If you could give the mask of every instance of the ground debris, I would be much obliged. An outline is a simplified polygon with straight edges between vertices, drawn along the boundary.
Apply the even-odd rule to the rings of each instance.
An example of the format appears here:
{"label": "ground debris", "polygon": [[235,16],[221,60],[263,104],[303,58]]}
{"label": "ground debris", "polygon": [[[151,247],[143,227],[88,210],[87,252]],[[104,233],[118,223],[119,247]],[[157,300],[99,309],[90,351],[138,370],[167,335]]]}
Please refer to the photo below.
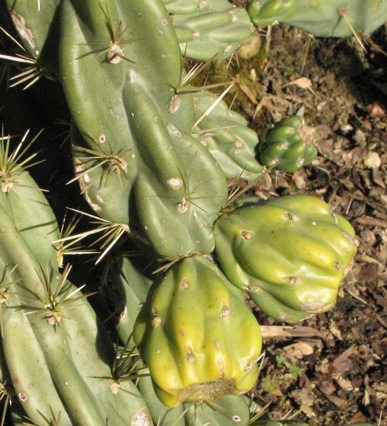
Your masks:
{"label": "ground debris", "polygon": [[[387,150],[386,105],[387,81],[387,56],[373,51],[360,56],[354,40],[317,39],[313,38],[306,53],[308,35],[297,29],[279,25],[273,27],[269,52],[262,70],[259,64],[255,65],[259,97],[255,96],[255,103],[243,102],[243,108],[258,134],[275,121],[302,110],[307,124],[317,126],[316,144],[319,154],[313,163],[292,174],[272,170],[254,189],[254,195],[266,199],[274,196],[298,193],[308,193],[322,198],[353,224],[357,235],[358,250],[351,270],[342,285],[336,307],[327,313],[313,316],[294,327],[319,333],[313,334],[291,333],[282,325],[258,312],[256,316],[267,332],[264,342],[266,354],[260,377],[274,386],[263,389],[257,386],[257,399],[271,402],[271,411],[279,418],[287,412],[302,411],[297,418],[316,426],[327,426],[366,422],[381,426],[387,426]],[[372,35],[372,40],[387,52],[387,31],[383,28]]]}

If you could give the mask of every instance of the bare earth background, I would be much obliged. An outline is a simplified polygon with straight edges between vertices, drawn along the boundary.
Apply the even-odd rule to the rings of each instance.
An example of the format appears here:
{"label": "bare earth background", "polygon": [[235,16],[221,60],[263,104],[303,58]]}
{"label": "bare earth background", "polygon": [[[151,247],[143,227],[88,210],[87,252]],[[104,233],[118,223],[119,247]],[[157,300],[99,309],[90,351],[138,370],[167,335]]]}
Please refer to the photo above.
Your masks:
{"label": "bare earth background", "polygon": [[279,329],[273,329],[278,336],[264,339],[266,354],[255,393],[255,400],[261,405],[271,402],[269,409],[274,419],[280,419],[290,412],[296,419],[320,426],[336,426],[358,422],[368,422],[382,426],[387,426],[387,268],[387,149],[386,111],[387,99],[387,46],[386,28],[382,28],[363,40],[365,52],[355,39],[316,39],[301,30],[284,25],[274,25],[269,39],[264,32],[260,32],[261,49],[259,54],[248,60],[240,59],[216,64],[207,77],[212,81],[233,80],[237,83],[228,100],[234,99],[233,108],[240,111],[259,133],[276,120],[298,113],[304,115],[306,123],[317,128],[316,145],[320,155],[312,164],[293,174],[273,172],[258,183],[252,192],[263,198],[294,193],[307,193],[322,198],[353,224],[357,234],[358,250],[353,267],[340,289],[337,305],[332,311],[306,320],[289,330],[257,311],[257,316],[261,325],[278,325]]}

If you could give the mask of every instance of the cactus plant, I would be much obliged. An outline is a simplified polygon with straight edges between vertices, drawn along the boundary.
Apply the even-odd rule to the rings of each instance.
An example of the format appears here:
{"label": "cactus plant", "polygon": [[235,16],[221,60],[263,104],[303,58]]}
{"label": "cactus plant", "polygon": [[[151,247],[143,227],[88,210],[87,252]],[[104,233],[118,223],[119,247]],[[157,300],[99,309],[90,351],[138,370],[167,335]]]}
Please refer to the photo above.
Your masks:
{"label": "cactus plant", "polygon": [[[90,209],[83,213],[102,226],[74,235],[61,233],[56,216],[43,192],[28,173],[33,162],[39,162],[25,136],[12,152],[12,138],[2,135],[0,150],[0,271],[0,307],[1,333],[0,380],[11,383],[15,392],[12,414],[13,424],[120,425],[172,424],[176,426],[250,425],[249,398],[242,396],[255,386],[262,342],[259,325],[244,299],[243,289],[264,312],[278,319],[294,322],[331,307],[355,250],[353,228],[339,215],[333,214],[325,203],[305,196],[283,197],[265,202],[247,199],[236,205],[231,203],[227,179],[259,179],[266,167],[292,171],[311,162],[317,152],[300,134],[306,127],[300,117],[286,118],[258,137],[240,113],[231,112],[222,96],[189,86],[182,56],[205,60],[227,58],[253,33],[248,13],[224,0],[101,0],[5,1],[21,43],[3,28],[1,34],[11,39],[27,56],[22,59],[34,68],[19,75],[21,83],[30,79],[26,89],[42,75],[56,77],[64,93],[54,92],[67,107],[74,175],[68,184],[77,183]],[[111,321],[103,324],[98,309],[94,310],[83,287],[73,286],[65,247],[102,231],[106,233],[98,261],[106,262],[100,291],[112,312]],[[248,2],[248,11],[256,25],[266,25],[275,20],[289,19],[295,3],[291,1]],[[317,252],[304,248],[311,243]]]}
{"label": "cactus plant", "polygon": [[[71,2],[63,2],[64,29],[61,44],[77,46],[72,49],[63,49],[61,72],[65,81],[65,92],[78,129],[89,148],[76,148],[75,159],[77,168],[81,170],[78,177],[91,205],[100,216],[115,223],[125,223],[131,228],[146,236],[158,255],[169,260],[197,251],[207,253],[213,250],[214,242],[211,226],[227,197],[227,188],[224,176],[207,150],[186,132],[185,118],[189,104],[185,108],[184,102],[172,114],[168,108],[173,96],[172,88],[178,85],[181,75],[181,57],[174,30],[161,4],[158,9],[143,2],[131,6],[126,2],[119,12],[114,2],[107,2],[103,10],[93,1],[79,3],[75,9]],[[112,63],[105,58],[109,53],[109,33],[105,25],[117,25],[125,29],[131,23],[141,40],[133,43],[130,53],[120,53],[118,63]],[[103,50],[104,58],[94,51],[94,43],[99,43],[105,38],[107,47]],[[180,238],[166,244],[167,236],[173,229]],[[102,97],[93,89],[97,84],[106,91]],[[110,181],[100,176],[105,168],[109,168]],[[86,97],[88,104],[82,111],[77,106]],[[202,184],[206,181],[212,182],[211,188]],[[125,41],[120,40],[117,45],[125,46]],[[147,70],[138,78],[140,69]],[[217,192],[217,197],[210,197],[213,192]],[[79,75],[84,81],[80,85]],[[79,156],[80,149],[84,156]],[[176,232],[176,225],[181,228]]]}
{"label": "cactus plant", "polygon": [[290,16],[280,21],[303,29],[319,37],[349,37],[355,35],[355,32],[360,32],[364,34],[369,34],[385,23],[387,16],[387,5],[382,1],[377,0],[366,2],[362,0],[332,0],[324,2],[305,0],[296,0],[294,13]]}
{"label": "cactus plant", "polygon": [[287,19],[292,17],[295,12],[296,8],[296,0],[248,0],[246,5],[247,11],[253,23],[258,26],[271,25],[276,21],[281,22]]}
{"label": "cactus plant", "polygon": [[[50,242],[57,237],[58,227],[55,216],[43,194],[32,178],[21,165],[15,163],[20,146],[13,153],[8,149],[10,139],[2,137],[1,162],[7,165],[3,177],[8,184],[4,187],[8,190],[0,192],[0,215],[1,231],[0,235],[1,269],[9,272],[8,299],[2,310],[2,342],[6,363],[19,400],[28,416],[36,421],[40,421],[42,416],[50,418],[61,413],[62,418],[67,424],[92,425],[105,424],[107,418],[116,424],[126,424],[139,416],[150,419],[146,409],[133,383],[128,382],[122,386],[122,392],[114,393],[109,385],[110,367],[115,356],[114,347],[106,332],[98,321],[95,313],[80,290],[68,281],[69,266],[61,273],[58,268],[55,248]],[[29,366],[30,362],[35,366],[32,370]]]}
{"label": "cactus plant", "polygon": [[240,45],[251,38],[253,31],[249,16],[244,9],[233,6],[226,0],[216,0],[218,1],[207,0],[201,1],[193,0],[183,2],[174,2],[164,1],[167,9],[170,13],[183,54],[191,58],[202,60],[210,60],[216,56],[219,60],[231,56]]}
{"label": "cactus plant", "polygon": [[48,69],[50,73],[57,75],[58,69],[54,46],[56,45],[58,36],[57,31],[59,27],[58,22],[58,7],[59,1],[52,0],[41,2],[31,2],[24,0],[15,2],[6,0],[4,1],[10,12],[10,16],[14,25],[27,52],[40,66]]}
{"label": "cactus plant", "polygon": [[217,161],[226,177],[231,178],[236,178],[240,177],[246,180],[251,180],[256,179],[262,174],[263,166],[256,160],[256,151],[259,140],[255,131],[248,127],[246,118],[237,113],[230,110],[226,103],[210,92],[202,91],[194,96],[196,126],[193,129],[193,135],[210,151]]}

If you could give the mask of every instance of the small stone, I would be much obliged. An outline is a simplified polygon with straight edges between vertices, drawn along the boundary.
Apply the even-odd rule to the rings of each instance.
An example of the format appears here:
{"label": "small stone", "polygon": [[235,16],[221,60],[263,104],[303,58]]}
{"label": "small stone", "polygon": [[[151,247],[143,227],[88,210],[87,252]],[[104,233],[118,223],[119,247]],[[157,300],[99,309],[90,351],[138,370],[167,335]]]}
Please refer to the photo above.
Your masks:
{"label": "small stone", "polygon": [[246,42],[242,44],[238,51],[238,55],[243,59],[250,59],[258,55],[261,45],[261,40],[260,36],[257,31],[248,42]]}
{"label": "small stone", "polygon": [[371,151],[370,151],[367,156],[364,160],[364,165],[365,167],[370,169],[379,168],[381,164],[381,160],[377,152]]}

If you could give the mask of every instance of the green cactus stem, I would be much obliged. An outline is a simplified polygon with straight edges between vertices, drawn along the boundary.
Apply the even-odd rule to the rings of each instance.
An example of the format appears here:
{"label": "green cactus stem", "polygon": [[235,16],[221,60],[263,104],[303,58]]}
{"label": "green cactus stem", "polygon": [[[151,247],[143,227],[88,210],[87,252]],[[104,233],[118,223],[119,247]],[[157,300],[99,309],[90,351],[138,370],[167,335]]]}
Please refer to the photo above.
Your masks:
{"label": "green cactus stem", "polygon": [[[211,227],[219,211],[227,199],[227,186],[225,177],[209,152],[187,132],[192,99],[182,96],[181,104],[170,107],[181,78],[181,54],[173,27],[162,3],[148,2],[117,2],[106,0],[102,6],[88,0],[75,6],[69,0],[63,3],[63,19],[61,67],[65,91],[78,133],[72,132],[77,140],[85,140],[76,143],[74,158],[78,179],[89,203],[98,215],[114,223],[124,223],[148,240],[162,259],[171,260],[196,252],[210,253],[214,247],[214,239]],[[112,42],[108,29],[117,27],[137,31],[133,44],[116,41],[124,51],[120,56],[131,60],[111,63],[107,57]],[[85,98],[88,103],[79,109]]]}
{"label": "green cactus stem", "polygon": [[296,8],[296,0],[248,0],[246,6],[247,11],[253,23],[258,26],[272,25],[275,21],[280,22],[287,19],[292,17],[295,12]]}
{"label": "green cactus stem", "polygon": [[[226,177],[231,178],[241,178],[247,180],[253,180],[257,178],[262,174],[263,166],[257,161],[255,152],[259,141],[257,134],[248,125],[247,120],[238,113],[231,110],[225,102],[212,93],[206,91],[195,94],[194,98],[196,125],[193,130],[193,136],[199,140],[211,153],[217,161]],[[210,108],[212,110],[207,115]]]}
{"label": "green cactus stem", "polygon": [[253,31],[249,16],[245,10],[241,8],[233,6],[228,0],[219,0],[215,1],[209,0],[200,1],[194,0],[184,1],[184,6],[179,2],[166,3],[166,8],[171,14],[172,19],[180,45],[182,53],[188,57],[199,60],[209,60],[215,57],[222,59],[229,57],[238,49],[241,44],[251,38]]}
{"label": "green cactus stem", "polygon": [[37,65],[42,68],[42,74],[50,78],[58,75],[57,45],[59,24],[58,20],[59,0],[38,0],[36,1],[22,0],[15,1],[11,0],[4,0],[8,9],[15,28],[26,51],[31,59],[35,60]]}
{"label": "green cactus stem", "polygon": [[[119,392],[113,392],[109,385],[109,380],[102,377],[109,377],[115,354],[113,344],[84,295],[68,281],[69,266],[61,274],[57,266],[56,251],[49,241],[56,236],[58,226],[54,222],[54,215],[44,196],[25,169],[12,163],[12,186],[7,185],[7,192],[0,193],[0,269],[9,273],[3,277],[2,290],[3,301],[1,310],[2,328],[2,341],[6,362],[19,400],[28,416],[37,422],[41,420],[41,413],[48,418],[61,412],[66,424],[98,426],[106,426],[106,418],[116,425],[125,424],[139,416],[151,423],[146,407],[132,382],[122,384]],[[2,151],[2,160],[17,157],[7,149]]]}
{"label": "green cactus stem", "polygon": [[280,21],[301,28],[313,34],[318,37],[349,37],[354,36],[356,32],[360,32],[364,34],[369,34],[382,25],[387,19],[387,5],[385,1],[377,0],[332,0],[328,1],[312,0],[297,0],[294,13],[291,17],[282,20]]}

